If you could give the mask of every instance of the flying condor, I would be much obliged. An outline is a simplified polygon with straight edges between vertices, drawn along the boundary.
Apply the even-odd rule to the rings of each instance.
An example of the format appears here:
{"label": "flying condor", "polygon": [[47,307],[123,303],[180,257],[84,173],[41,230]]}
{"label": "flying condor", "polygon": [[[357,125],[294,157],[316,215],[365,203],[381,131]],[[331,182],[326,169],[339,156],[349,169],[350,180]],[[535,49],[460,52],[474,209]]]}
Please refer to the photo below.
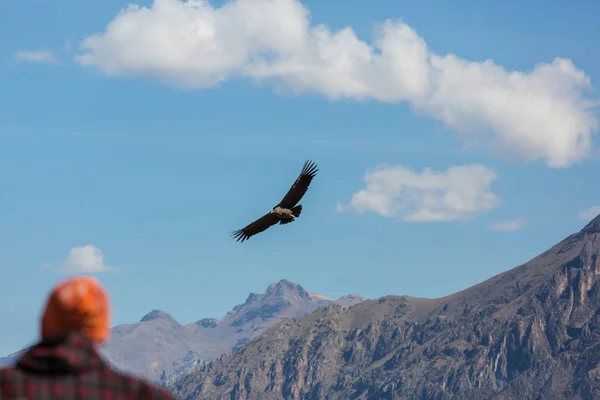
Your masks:
{"label": "flying condor", "polygon": [[302,209],[302,205],[298,204],[307,191],[312,180],[316,175],[318,168],[312,161],[307,160],[304,164],[300,174],[283,199],[268,213],[248,225],[242,229],[232,232],[232,236],[238,241],[242,242],[278,223],[282,225],[290,223],[300,216]]}

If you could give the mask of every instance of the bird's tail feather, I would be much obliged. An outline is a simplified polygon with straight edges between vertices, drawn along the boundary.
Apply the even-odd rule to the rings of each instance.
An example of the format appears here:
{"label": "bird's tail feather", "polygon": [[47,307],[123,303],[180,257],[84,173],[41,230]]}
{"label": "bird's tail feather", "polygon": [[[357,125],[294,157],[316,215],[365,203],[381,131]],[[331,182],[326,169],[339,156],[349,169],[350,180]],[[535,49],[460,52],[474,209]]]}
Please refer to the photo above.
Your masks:
{"label": "bird's tail feather", "polygon": [[298,204],[300,205],[294,206],[296,207],[291,208],[292,213],[296,218],[300,216],[302,209],[302,205]]}

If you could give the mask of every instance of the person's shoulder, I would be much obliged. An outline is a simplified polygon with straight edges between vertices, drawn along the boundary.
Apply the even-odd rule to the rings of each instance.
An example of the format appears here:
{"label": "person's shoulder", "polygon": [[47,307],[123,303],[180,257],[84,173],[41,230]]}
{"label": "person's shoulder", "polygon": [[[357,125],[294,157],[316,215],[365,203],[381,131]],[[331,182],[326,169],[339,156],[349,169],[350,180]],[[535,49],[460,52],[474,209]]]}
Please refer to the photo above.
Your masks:
{"label": "person's shoulder", "polygon": [[135,393],[135,397],[140,399],[157,400],[173,400],[174,396],[167,390],[154,385],[148,381],[142,378],[137,377],[124,373],[113,370],[111,371],[118,375],[129,383],[128,386],[134,388]]}
{"label": "person's shoulder", "polygon": [[15,375],[16,371],[17,371],[15,367],[11,365],[7,365],[9,366],[4,366],[0,367],[0,378],[5,379],[10,378],[10,377]]}
{"label": "person's shoulder", "polygon": [[5,392],[11,388],[21,385],[23,382],[23,376],[17,368],[13,365],[6,366],[0,367],[0,399],[3,398],[2,396],[7,394]]}

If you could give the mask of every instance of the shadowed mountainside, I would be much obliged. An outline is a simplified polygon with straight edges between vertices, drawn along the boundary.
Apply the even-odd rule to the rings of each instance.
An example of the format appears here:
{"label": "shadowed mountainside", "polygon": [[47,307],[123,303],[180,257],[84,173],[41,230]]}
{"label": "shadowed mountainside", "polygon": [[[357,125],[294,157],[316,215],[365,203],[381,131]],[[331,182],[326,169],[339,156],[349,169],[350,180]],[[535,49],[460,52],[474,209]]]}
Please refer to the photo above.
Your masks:
{"label": "shadowed mountainside", "polygon": [[333,305],[301,318],[289,319],[268,330],[230,356],[222,357],[175,381],[169,388],[181,399],[416,399],[591,399],[600,397],[600,244],[600,215],[582,229],[528,262],[460,292],[438,299],[413,298],[405,296],[387,296],[377,300],[368,300],[346,309]]}

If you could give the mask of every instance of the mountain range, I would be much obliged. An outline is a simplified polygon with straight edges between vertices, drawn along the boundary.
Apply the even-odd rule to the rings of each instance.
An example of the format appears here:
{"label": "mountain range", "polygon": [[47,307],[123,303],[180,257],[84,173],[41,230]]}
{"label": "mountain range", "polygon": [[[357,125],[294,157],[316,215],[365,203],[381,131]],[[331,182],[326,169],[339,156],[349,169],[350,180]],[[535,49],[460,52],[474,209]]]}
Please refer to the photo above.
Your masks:
{"label": "mountain range", "polygon": [[[115,326],[112,330],[110,340],[99,348],[105,359],[112,365],[124,371],[158,382],[166,383],[223,354],[232,352],[268,328],[287,318],[304,316],[323,306],[335,304],[345,307],[350,306],[364,300],[360,295],[351,294],[335,299],[307,290],[295,283],[284,279],[269,285],[264,293],[250,293],[245,302],[236,306],[221,319],[211,318],[204,318],[190,324],[181,324],[167,313],[160,310],[153,310],[142,317],[139,322]],[[0,359],[0,365],[12,364],[23,350]]]}
{"label": "mountain range", "polygon": [[600,215],[582,229],[526,263],[462,291],[437,299],[390,296],[364,301],[348,308],[332,304],[303,317],[289,318],[270,328],[230,355],[218,358],[171,382],[169,388],[180,400],[205,399],[478,399],[600,399]]}

